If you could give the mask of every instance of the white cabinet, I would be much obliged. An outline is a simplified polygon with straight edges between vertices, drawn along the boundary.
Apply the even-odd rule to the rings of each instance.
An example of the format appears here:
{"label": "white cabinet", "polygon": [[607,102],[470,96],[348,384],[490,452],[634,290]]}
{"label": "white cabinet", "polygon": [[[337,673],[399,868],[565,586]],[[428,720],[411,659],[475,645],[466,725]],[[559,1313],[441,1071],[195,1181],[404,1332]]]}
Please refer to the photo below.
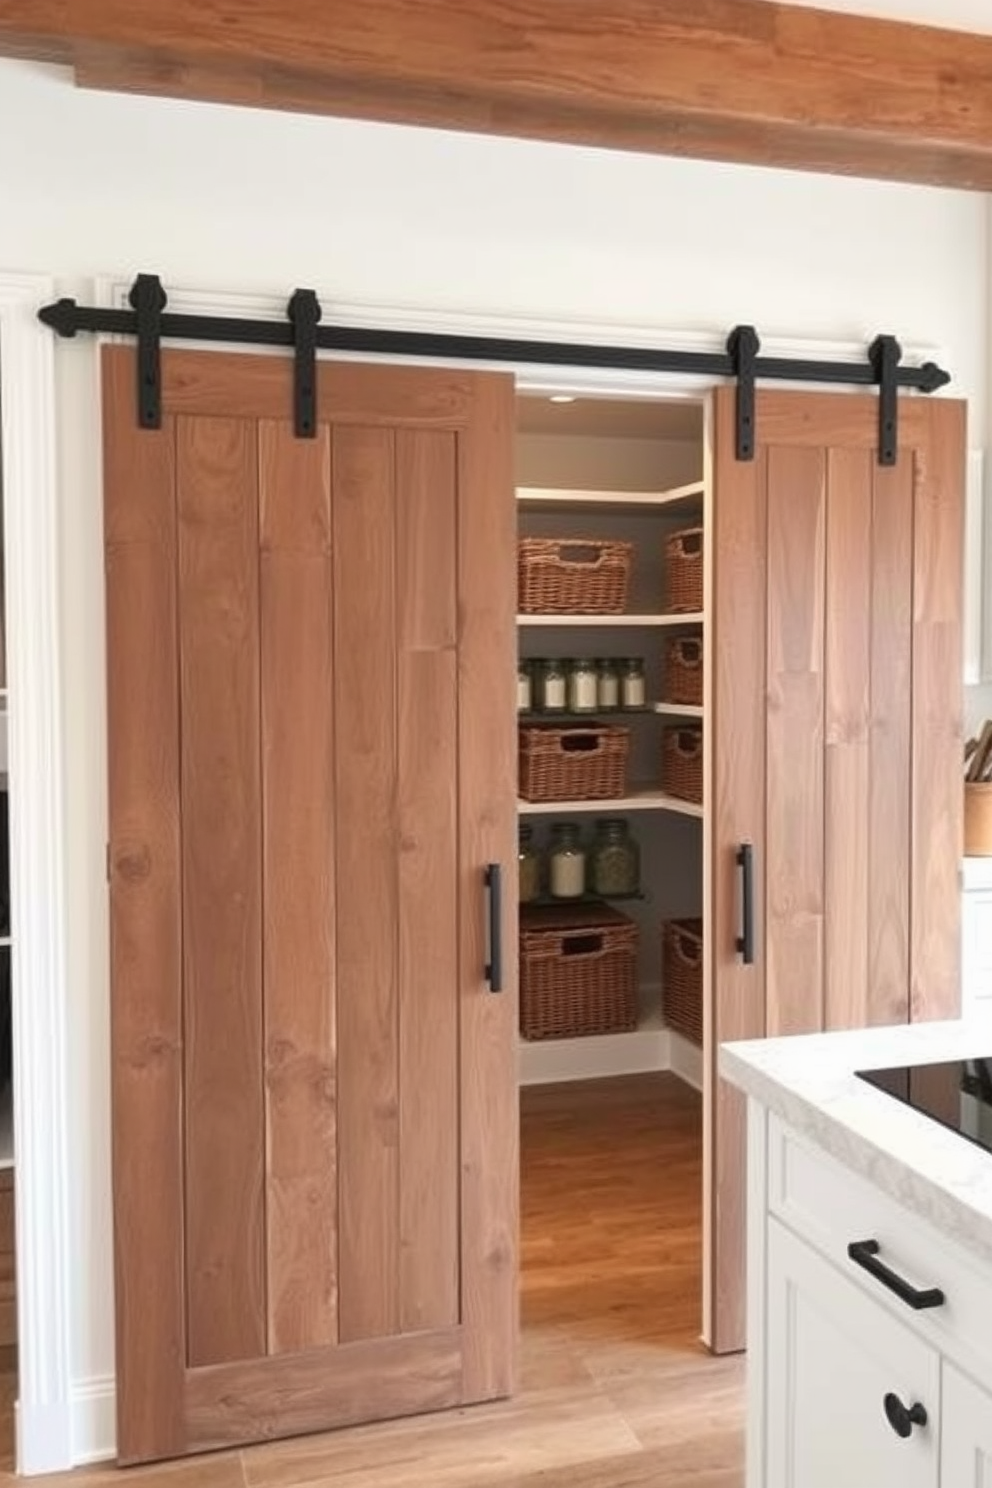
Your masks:
{"label": "white cabinet", "polygon": [[[776,1220],[769,1217],[767,1241],[766,1430],[766,1488],[938,1488],[938,1417],[940,1398],[940,1355],[845,1278],[833,1265]],[[947,1479],[964,1488],[965,1477]]]}
{"label": "white cabinet", "polygon": [[957,1488],[989,1488],[992,1483],[992,1397],[950,1364],[945,1364],[943,1374],[941,1482]]}

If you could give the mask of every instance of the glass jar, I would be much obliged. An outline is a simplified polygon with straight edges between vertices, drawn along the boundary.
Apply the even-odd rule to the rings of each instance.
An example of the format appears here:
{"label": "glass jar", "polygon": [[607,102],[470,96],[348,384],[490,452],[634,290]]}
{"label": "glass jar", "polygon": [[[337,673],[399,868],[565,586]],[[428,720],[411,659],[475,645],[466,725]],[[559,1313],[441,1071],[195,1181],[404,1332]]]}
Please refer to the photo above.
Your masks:
{"label": "glass jar", "polygon": [[570,711],[578,713],[585,712],[595,712],[597,707],[597,673],[594,661],[586,659],[576,659],[570,665],[568,683],[568,706]]}
{"label": "glass jar", "polygon": [[522,658],[518,660],[517,685],[517,705],[518,713],[527,713],[533,710],[533,698],[531,664]]}
{"label": "glass jar", "polygon": [[529,824],[520,824],[519,831],[518,862],[519,892],[519,903],[528,903],[539,899],[541,891],[541,866],[539,853],[533,844],[533,827]]}
{"label": "glass jar", "polygon": [[620,688],[622,708],[641,708],[645,706],[646,698],[644,663],[642,658],[628,658],[621,663]]}
{"label": "glass jar", "polygon": [[640,848],[630,833],[628,823],[621,818],[597,821],[590,865],[591,891],[605,897],[638,894],[640,885]]}
{"label": "glass jar", "polygon": [[585,891],[586,854],[581,842],[578,829],[574,824],[562,823],[552,827],[552,838],[549,851],[549,889],[552,897],[558,899],[577,899],[582,897]]}
{"label": "glass jar", "polygon": [[618,663],[613,659],[604,658],[597,663],[597,708],[602,711],[615,710],[620,706],[620,679]]}
{"label": "glass jar", "polygon": [[554,659],[545,659],[541,665],[539,702],[541,710],[545,712],[566,712],[568,703],[566,671],[562,661]]}

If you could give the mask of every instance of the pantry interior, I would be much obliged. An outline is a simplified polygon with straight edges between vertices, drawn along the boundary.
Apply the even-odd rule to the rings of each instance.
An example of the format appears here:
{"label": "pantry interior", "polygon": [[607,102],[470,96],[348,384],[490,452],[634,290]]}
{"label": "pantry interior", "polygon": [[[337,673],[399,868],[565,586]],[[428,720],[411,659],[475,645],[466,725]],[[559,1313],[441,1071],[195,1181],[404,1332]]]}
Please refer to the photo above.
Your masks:
{"label": "pantry interior", "polygon": [[[711,675],[707,626],[708,568],[702,560],[709,517],[704,404],[699,401],[520,392],[517,402],[516,473],[519,550],[518,674],[521,1010],[519,1051],[522,1121],[524,1325],[528,1319],[529,1258],[544,1254],[527,1216],[547,1211],[529,1190],[548,1147],[541,1125],[543,1110],[554,1110],[560,1126],[555,1162],[592,1195],[603,1178],[584,1168],[581,1133],[602,1118],[621,1170],[629,1147],[624,1125],[648,1127],[643,1139],[664,1144],[666,1124],[680,1128],[676,1155],[661,1145],[610,1192],[628,1234],[639,1224],[666,1225],[659,1203],[673,1162],[691,1185],[693,1276],[702,1266],[703,1087],[708,885],[706,683]],[[542,593],[569,609],[568,563],[589,564],[589,581],[578,571],[578,599],[603,600],[602,575],[611,558],[629,563],[622,613],[566,613],[542,607]],[[565,799],[571,763],[558,770],[554,746],[593,754],[618,742],[629,754],[598,777],[606,797]],[[560,565],[564,587],[539,567],[544,550]],[[665,1252],[665,1235],[641,1236],[646,1249]],[[542,1238],[546,1249],[559,1240],[552,1223]],[[541,550],[530,539],[577,545]],[[628,959],[634,960],[633,989],[626,982]],[[691,1302],[699,1327],[699,1287]],[[616,553],[595,543],[629,544]],[[687,1206],[672,1211],[684,1225]]]}

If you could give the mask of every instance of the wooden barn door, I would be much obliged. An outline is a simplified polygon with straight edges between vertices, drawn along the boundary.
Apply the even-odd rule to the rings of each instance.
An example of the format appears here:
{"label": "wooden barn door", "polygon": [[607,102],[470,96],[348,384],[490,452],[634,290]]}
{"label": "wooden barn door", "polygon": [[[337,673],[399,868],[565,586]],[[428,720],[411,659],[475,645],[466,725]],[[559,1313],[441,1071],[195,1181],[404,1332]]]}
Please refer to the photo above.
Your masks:
{"label": "wooden barn door", "polygon": [[[883,469],[877,462],[878,406],[875,396],[768,391],[757,397],[757,458],[750,464],[735,459],[735,392],[719,390],[714,403],[713,667],[713,1003],[710,1059],[723,1041],[957,1016],[959,1001],[959,866],[962,849],[962,585],[965,434],[964,404],[949,400],[901,399],[898,464]],[[717,1351],[740,1349],[744,1344],[744,1098],[717,1079],[714,1064],[710,1152],[710,1338]],[[746,965],[735,947],[742,928],[741,843],[753,849],[754,960]]]}
{"label": "wooden barn door", "polygon": [[505,955],[503,993],[488,990],[485,865],[507,865],[503,944],[515,943],[514,532],[511,378],[485,374],[322,364],[317,439],[295,439],[291,423],[292,363],[282,358],[171,352],[163,356],[164,420],[159,433],[136,427],[134,353],[114,347],[104,357],[114,1187],[119,1461],[136,1462],[502,1396],[512,1389],[516,1324],[517,1141],[515,956]]}

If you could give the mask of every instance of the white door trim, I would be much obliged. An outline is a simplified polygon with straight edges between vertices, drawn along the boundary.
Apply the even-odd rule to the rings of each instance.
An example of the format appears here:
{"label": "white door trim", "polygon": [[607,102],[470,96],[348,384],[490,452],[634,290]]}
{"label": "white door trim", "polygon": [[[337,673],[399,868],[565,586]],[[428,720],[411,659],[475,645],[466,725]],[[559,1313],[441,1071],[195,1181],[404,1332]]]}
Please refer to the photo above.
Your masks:
{"label": "white door trim", "polygon": [[12,917],[12,984],[19,1388],[16,1435],[18,1471],[28,1473],[52,1472],[71,1466],[71,1367],[68,1280],[71,1249],[67,1147],[65,824],[63,806],[64,735],[61,714],[61,658],[53,336],[36,319],[37,308],[53,296],[53,281],[37,276],[2,274],[0,278],[0,430],[2,434],[6,594]]}

